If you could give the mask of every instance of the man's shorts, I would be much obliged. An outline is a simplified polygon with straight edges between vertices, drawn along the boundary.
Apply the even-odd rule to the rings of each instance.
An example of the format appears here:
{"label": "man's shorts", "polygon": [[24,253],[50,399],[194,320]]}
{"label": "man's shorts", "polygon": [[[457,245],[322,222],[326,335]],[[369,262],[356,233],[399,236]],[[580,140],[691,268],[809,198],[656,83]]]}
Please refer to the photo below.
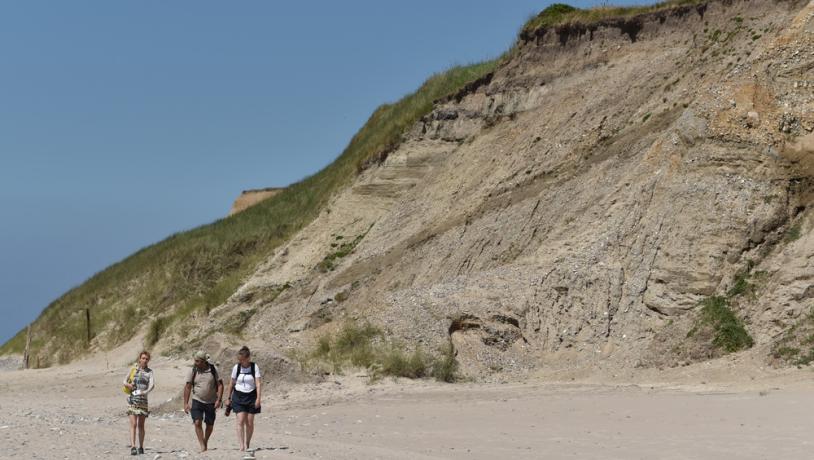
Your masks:
{"label": "man's shorts", "polygon": [[210,425],[214,424],[216,416],[215,405],[214,403],[206,404],[193,399],[190,412],[193,421],[199,420],[203,419],[205,424]]}

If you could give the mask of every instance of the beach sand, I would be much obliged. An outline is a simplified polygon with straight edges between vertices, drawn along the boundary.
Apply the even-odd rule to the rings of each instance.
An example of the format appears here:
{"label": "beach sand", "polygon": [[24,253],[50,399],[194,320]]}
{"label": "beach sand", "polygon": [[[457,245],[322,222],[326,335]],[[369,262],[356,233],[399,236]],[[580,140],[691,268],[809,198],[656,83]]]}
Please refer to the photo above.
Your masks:
{"label": "beach sand", "polygon": [[[810,435],[814,427],[814,386],[809,382],[814,375],[809,369],[775,371],[744,365],[733,370],[731,361],[664,371],[652,370],[630,375],[602,376],[602,370],[581,378],[579,372],[557,374],[541,372],[520,382],[443,384],[434,382],[386,379],[370,385],[364,375],[337,377],[322,383],[267,390],[262,414],[257,415],[254,444],[257,458],[324,459],[724,459],[801,459],[814,457],[814,442]],[[127,368],[126,363],[112,363],[98,357],[65,366],[48,369],[0,372],[0,458],[129,458],[125,395],[119,389]],[[182,411],[166,410],[152,414],[147,421],[146,454],[138,458],[189,458],[242,459],[237,447],[233,416],[227,418],[219,411],[209,452],[199,455],[191,421]],[[180,394],[188,361],[157,357],[151,364],[156,373],[157,387],[149,397],[153,408]]]}

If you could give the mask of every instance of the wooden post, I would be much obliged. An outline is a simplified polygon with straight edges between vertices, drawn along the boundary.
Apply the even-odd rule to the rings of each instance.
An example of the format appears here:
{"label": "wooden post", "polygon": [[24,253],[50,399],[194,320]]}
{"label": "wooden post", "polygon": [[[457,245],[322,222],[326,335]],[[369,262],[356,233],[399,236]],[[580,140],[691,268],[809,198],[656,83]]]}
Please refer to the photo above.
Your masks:
{"label": "wooden post", "polygon": [[86,310],[86,316],[87,336],[87,342],[88,346],[90,345],[91,337],[91,330],[90,315],[90,311],[87,307]]}
{"label": "wooden post", "polygon": [[24,369],[28,369],[29,367],[30,350],[31,336],[31,327],[30,323],[27,327],[26,340],[26,344],[25,348],[23,361]]}

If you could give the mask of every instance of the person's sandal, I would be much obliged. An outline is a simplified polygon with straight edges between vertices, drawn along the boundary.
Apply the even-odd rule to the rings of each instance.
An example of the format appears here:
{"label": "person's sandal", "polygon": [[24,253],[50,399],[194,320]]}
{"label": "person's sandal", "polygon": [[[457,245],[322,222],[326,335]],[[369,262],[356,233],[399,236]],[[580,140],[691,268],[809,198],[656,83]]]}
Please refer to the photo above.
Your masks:
{"label": "person's sandal", "polygon": [[138,454],[144,454],[144,449],[143,447],[139,447],[138,450]]}
{"label": "person's sandal", "polygon": [[138,454],[138,451],[136,447],[131,447],[131,455],[135,456],[136,455]]}

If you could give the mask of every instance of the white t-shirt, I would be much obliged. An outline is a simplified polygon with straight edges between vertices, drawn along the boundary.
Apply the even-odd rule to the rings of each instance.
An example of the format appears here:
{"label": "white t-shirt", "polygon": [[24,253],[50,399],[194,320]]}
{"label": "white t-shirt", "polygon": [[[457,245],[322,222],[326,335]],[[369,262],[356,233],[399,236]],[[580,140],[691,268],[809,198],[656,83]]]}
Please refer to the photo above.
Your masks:
{"label": "white t-shirt", "polygon": [[[249,393],[255,390],[256,388],[255,378],[251,375],[251,366],[247,367],[243,367],[237,364],[233,368],[231,374],[232,381],[234,382],[234,388],[238,391],[245,393]],[[261,372],[258,365],[255,362],[255,377],[260,378],[261,376]],[[238,367],[240,367],[239,373],[238,371]]]}

